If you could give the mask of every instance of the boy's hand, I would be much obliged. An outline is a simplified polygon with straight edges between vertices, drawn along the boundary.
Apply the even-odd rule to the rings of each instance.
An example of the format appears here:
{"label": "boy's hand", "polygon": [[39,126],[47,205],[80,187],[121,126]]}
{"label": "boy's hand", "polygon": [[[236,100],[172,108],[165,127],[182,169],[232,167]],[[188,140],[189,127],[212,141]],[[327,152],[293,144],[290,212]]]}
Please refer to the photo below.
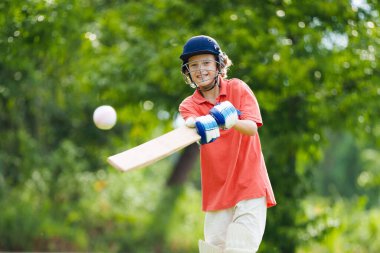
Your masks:
{"label": "boy's hand", "polygon": [[229,129],[235,125],[238,120],[238,114],[239,114],[237,110],[232,104],[232,103],[228,101],[225,101],[221,103],[214,106],[209,112],[215,119],[219,127],[223,129]]}
{"label": "boy's hand", "polygon": [[216,140],[220,135],[219,128],[217,123],[215,119],[210,115],[204,115],[206,116],[201,116],[196,118],[195,122],[195,126],[197,130],[198,133],[201,137],[200,144],[205,144],[210,143]]}
{"label": "boy's hand", "polygon": [[191,128],[195,128],[195,121],[196,121],[194,117],[190,117],[186,119],[185,124],[187,127]]}

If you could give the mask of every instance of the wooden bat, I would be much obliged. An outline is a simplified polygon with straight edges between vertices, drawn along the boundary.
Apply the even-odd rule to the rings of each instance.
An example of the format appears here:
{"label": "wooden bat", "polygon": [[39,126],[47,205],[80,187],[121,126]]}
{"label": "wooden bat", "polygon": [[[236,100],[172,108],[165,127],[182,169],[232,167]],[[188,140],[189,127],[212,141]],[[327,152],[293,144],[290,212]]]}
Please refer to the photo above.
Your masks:
{"label": "wooden bat", "polygon": [[111,156],[107,158],[108,163],[117,169],[125,172],[131,170],[140,168],[145,167],[154,163],[200,140],[200,136],[199,136],[194,128],[189,128],[185,126],[182,126],[165,134],[140,145],[120,153]]}

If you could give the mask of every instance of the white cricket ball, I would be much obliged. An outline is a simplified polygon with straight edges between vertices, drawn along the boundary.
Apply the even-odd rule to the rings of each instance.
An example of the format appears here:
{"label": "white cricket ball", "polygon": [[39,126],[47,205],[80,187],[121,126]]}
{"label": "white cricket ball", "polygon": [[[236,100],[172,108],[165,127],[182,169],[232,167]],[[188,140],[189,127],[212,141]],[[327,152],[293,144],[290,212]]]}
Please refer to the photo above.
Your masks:
{"label": "white cricket ball", "polygon": [[100,129],[104,130],[108,130],[112,128],[116,123],[117,119],[117,115],[115,110],[112,106],[106,105],[102,105],[95,109],[94,113],[93,114],[93,120],[96,126]]}

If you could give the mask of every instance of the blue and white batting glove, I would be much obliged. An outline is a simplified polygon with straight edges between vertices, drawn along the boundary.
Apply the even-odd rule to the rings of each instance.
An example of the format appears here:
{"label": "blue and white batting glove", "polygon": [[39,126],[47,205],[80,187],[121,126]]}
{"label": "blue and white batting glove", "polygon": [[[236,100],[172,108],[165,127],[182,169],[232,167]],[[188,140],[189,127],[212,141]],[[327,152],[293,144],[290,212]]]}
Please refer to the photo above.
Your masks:
{"label": "blue and white batting glove", "polygon": [[239,111],[233,106],[231,102],[227,101],[224,101],[214,106],[209,112],[215,119],[219,127],[223,129],[229,129],[235,125],[238,120]]}
{"label": "blue and white batting glove", "polygon": [[214,141],[219,137],[220,137],[219,127],[215,119],[210,115],[204,115],[206,116],[201,116],[196,118],[195,122],[195,126],[199,135],[201,136],[200,144],[205,144],[210,143]]}

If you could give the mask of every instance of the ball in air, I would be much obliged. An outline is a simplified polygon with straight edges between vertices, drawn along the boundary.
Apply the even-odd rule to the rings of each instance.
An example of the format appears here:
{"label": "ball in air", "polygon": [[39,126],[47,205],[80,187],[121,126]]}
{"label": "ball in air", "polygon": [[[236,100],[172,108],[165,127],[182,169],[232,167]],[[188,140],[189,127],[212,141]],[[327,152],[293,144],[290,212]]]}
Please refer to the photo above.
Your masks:
{"label": "ball in air", "polygon": [[94,113],[93,114],[93,120],[97,128],[104,130],[108,130],[112,128],[116,123],[117,119],[117,115],[115,110],[112,106],[106,105],[102,105],[95,109]]}

